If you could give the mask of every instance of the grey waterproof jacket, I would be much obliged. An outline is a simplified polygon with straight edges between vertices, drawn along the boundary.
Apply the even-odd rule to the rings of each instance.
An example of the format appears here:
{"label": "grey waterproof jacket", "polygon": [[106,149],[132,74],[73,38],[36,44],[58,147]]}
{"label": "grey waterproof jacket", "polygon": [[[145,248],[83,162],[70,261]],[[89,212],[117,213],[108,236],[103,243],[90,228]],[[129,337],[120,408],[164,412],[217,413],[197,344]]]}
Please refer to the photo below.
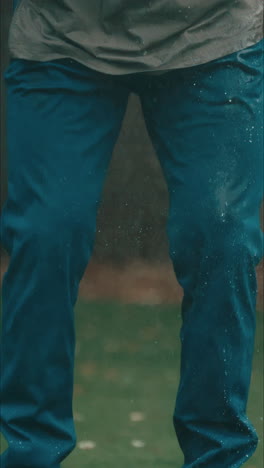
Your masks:
{"label": "grey waterproof jacket", "polygon": [[99,71],[112,74],[125,74],[139,72],[157,72],[201,64],[253,45],[263,38],[263,0],[20,0],[12,19],[9,37],[9,49],[12,57],[43,61],[69,57]]}

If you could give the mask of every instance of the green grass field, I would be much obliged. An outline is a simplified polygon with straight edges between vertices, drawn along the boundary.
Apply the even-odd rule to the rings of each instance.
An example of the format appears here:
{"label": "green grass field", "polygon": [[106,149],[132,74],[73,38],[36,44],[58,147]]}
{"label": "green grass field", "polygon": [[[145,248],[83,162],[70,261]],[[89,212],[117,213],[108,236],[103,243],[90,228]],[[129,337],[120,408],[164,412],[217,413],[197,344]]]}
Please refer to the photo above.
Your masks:
{"label": "green grass field", "polygon": [[[169,467],[178,468],[182,466],[183,459],[173,427],[172,417],[179,378],[180,343],[179,336],[181,321],[179,306],[151,306],[125,305],[118,303],[91,302],[87,303],[79,300],[75,308],[76,318],[76,352],[74,409],[77,438],[77,446],[70,456],[62,464],[62,468],[164,468]],[[244,466],[250,468],[263,468],[263,313],[258,312],[258,322],[253,370],[248,413],[258,432],[261,441],[255,454]],[[95,448],[81,449],[79,444],[84,441],[89,441]],[[1,451],[7,446],[3,443]]]}

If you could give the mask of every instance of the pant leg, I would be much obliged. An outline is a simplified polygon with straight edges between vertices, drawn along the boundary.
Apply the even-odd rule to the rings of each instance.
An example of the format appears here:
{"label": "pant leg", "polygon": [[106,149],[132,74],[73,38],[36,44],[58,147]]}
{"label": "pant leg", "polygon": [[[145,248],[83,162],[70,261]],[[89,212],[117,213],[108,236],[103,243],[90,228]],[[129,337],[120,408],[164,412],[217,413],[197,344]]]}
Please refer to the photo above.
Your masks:
{"label": "pant leg", "polygon": [[75,340],[74,310],[80,281],[92,253],[96,226],[96,215],[104,180],[127,105],[128,90],[109,77],[67,60],[42,63],[16,60],[10,66],[6,74],[8,98],[7,126],[8,152],[8,194],[1,217],[1,240],[10,257],[10,263],[2,282],[1,391],[1,429],[10,446],[1,459],[1,468],[59,468],[60,464],[75,447],[76,439],[72,410]]}
{"label": "pant leg", "polygon": [[181,340],[181,373],[173,420],[176,433],[185,458],[184,468],[239,468],[256,449],[258,437],[246,413],[253,358],[256,319],[255,314],[257,288],[256,267],[263,257],[263,234],[260,223],[260,210],[263,194],[263,40],[257,44],[244,50],[200,66],[178,70],[153,78],[142,94],[141,101],[147,127],[168,185],[170,207],[167,228],[170,255],[176,276],[183,289]]}

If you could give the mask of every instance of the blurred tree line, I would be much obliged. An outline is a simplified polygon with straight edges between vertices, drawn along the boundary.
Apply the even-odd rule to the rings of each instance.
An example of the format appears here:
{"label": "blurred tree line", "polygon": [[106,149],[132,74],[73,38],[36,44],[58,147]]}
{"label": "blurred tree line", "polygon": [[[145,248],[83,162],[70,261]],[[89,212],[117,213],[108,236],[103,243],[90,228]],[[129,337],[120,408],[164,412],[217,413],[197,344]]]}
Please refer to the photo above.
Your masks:
{"label": "blurred tree line", "polygon": [[[97,220],[97,232],[93,255],[93,258],[101,262],[107,261],[117,263],[124,263],[134,259],[139,259],[159,261],[168,260],[168,246],[165,228],[168,210],[168,194],[166,184],[157,158],[147,133],[141,111],[140,102],[136,95],[131,94],[119,138],[114,149],[113,155],[103,192]],[[3,75],[9,60],[8,56],[7,41],[9,25],[12,12],[12,0],[1,0],[1,141],[1,208],[7,196],[7,157],[5,133],[5,93]]]}

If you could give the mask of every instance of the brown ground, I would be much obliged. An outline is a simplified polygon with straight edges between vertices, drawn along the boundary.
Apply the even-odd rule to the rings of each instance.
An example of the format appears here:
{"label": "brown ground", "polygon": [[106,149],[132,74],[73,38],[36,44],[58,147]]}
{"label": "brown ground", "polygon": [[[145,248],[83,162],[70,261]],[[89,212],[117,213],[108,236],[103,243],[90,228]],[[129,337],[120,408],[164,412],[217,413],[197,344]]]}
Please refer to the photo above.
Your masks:
{"label": "brown ground", "polygon": [[[141,261],[135,261],[123,267],[119,267],[108,264],[99,264],[91,260],[82,279],[79,290],[79,297],[89,300],[92,299],[101,299],[105,300],[110,299],[126,303],[154,304],[169,303],[180,303],[183,296],[182,289],[175,278],[171,263],[165,263],[151,264]],[[264,273],[263,262],[257,267],[258,287],[258,295],[257,306],[259,310],[264,310],[263,293],[263,271]],[[1,279],[8,266],[8,261],[6,257],[2,255],[0,266]]]}

